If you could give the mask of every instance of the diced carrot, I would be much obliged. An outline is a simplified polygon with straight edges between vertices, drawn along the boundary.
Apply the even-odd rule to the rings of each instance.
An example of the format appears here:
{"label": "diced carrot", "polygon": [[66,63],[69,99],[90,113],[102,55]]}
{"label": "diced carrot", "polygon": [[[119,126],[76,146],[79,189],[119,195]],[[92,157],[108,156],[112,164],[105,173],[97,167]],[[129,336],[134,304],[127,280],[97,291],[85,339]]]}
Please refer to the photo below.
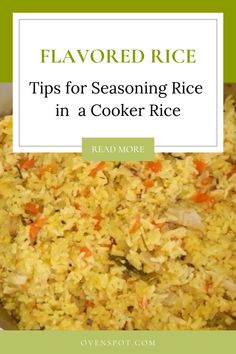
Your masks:
{"label": "diced carrot", "polygon": [[38,205],[32,202],[29,202],[25,204],[24,208],[26,213],[34,215],[38,214],[41,210],[41,207]]}
{"label": "diced carrot", "polygon": [[94,302],[90,301],[92,300],[87,300],[85,301],[85,305],[86,307],[90,307],[94,308],[95,306]]}
{"label": "diced carrot", "polygon": [[90,188],[92,187],[88,186],[85,186],[82,191],[82,194],[85,198],[89,197],[91,192],[90,193]]}
{"label": "diced carrot", "polygon": [[210,208],[211,207],[213,206],[215,202],[214,198],[210,196],[206,193],[198,192],[198,193],[194,195],[192,199],[193,199],[193,201],[197,203],[201,203],[206,202]]}
{"label": "diced carrot", "polygon": [[103,161],[99,162],[94,168],[92,168],[89,174],[89,176],[95,177],[98,171],[102,170],[106,165],[107,164]]}
{"label": "diced carrot", "polygon": [[74,232],[78,231],[78,229],[75,223],[71,228],[70,231],[76,231]]}
{"label": "diced carrot", "polygon": [[127,284],[130,285],[134,284],[137,280],[136,278],[128,278],[127,280]]}
{"label": "diced carrot", "polygon": [[29,237],[31,241],[34,241],[37,237],[38,231],[39,233],[40,228],[35,225],[35,223],[31,223],[30,225],[29,232]]}
{"label": "diced carrot", "polygon": [[204,161],[197,159],[195,159],[194,162],[196,168],[199,174],[200,174],[204,171],[206,170],[206,165]]}
{"label": "diced carrot", "polygon": [[207,279],[209,280],[205,280],[203,284],[203,287],[206,293],[209,293],[209,290],[212,288],[213,284],[212,279]]}
{"label": "diced carrot", "polygon": [[94,227],[95,230],[98,231],[102,228],[101,227],[100,222],[97,222]]}
{"label": "diced carrot", "polygon": [[210,176],[205,178],[204,177],[201,181],[201,184],[204,185],[208,185],[212,183],[213,179],[214,178]]}
{"label": "diced carrot", "polygon": [[79,210],[80,208],[80,204],[79,204],[76,202],[74,202],[73,205],[75,209]]}
{"label": "diced carrot", "polygon": [[156,223],[155,221],[150,222],[157,228],[160,229],[165,225],[165,222]]}
{"label": "diced carrot", "polygon": [[194,195],[192,199],[193,199],[194,202],[198,203],[205,202],[209,199],[209,195],[207,193],[203,193],[199,192],[198,193]]}
{"label": "diced carrot", "polygon": [[34,241],[37,237],[37,235],[42,226],[44,226],[46,224],[47,220],[46,218],[42,218],[38,219],[34,222],[30,224],[29,235],[31,241]]}
{"label": "diced carrot", "polygon": [[92,255],[92,253],[88,247],[84,246],[80,248],[81,253],[84,253],[84,257],[88,257]]}
{"label": "diced carrot", "polygon": [[140,227],[141,226],[141,222],[140,215],[137,215],[133,222],[132,222],[131,226],[129,230],[129,234],[130,232],[131,234],[136,232]]}
{"label": "diced carrot", "polygon": [[40,228],[46,224],[47,222],[47,218],[46,217],[42,217],[38,219],[34,222],[36,227]]}
{"label": "diced carrot", "polygon": [[236,173],[236,164],[234,164],[233,166],[232,164],[231,170],[227,175],[228,178],[232,176],[232,175]]}
{"label": "diced carrot", "polygon": [[207,280],[205,281],[204,282],[203,286],[205,291],[208,292],[209,288],[209,284]]}
{"label": "diced carrot", "polygon": [[53,162],[47,165],[43,165],[39,168],[38,175],[40,178],[47,172],[51,173],[53,174],[57,172],[58,166],[55,162]]}
{"label": "diced carrot", "polygon": [[143,185],[147,188],[150,188],[154,186],[154,181],[150,179],[147,179],[143,181]]}
{"label": "diced carrot", "polygon": [[33,159],[23,158],[19,161],[19,165],[21,169],[23,169],[27,170],[35,166],[35,160],[32,158]]}
{"label": "diced carrot", "polygon": [[94,229],[98,231],[99,230],[101,229],[101,225],[100,224],[103,219],[103,218],[100,213],[97,213],[94,217],[95,220],[97,221],[94,227]]}
{"label": "diced carrot", "polygon": [[153,172],[160,172],[161,170],[162,164],[160,160],[158,161],[150,161],[145,163],[145,168],[151,170]]}
{"label": "diced carrot", "polygon": [[173,241],[177,241],[178,239],[178,237],[174,235],[172,235],[171,237],[170,235],[170,240]]}

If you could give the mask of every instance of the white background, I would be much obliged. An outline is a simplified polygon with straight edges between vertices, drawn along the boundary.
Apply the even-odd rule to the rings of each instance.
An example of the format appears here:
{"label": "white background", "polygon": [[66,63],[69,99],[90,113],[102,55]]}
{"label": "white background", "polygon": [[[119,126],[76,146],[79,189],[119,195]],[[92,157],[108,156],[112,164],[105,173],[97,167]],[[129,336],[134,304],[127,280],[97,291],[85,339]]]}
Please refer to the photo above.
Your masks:
{"label": "white background", "polygon": [[[14,138],[13,147],[14,151],[40,152],[69,151],[81,151],[81,137],[155,137],[156,151],[207,151],[222,151],[223,133],[223,44],[222,14],[78,14],[45,14],[33,13],[21,14],[14,14]],[[203,86],[204,93],[200,95],[169,95],[164,100],[155,95],[91,95],[88,90],[86,95],[51,95],[46,99],[41,95],[32,95],[32,90],[29,86],[29,81],[37,81],[64,86],[69,80],[76,84],[90,84],[94,81],[98,81],[102,84],[142,84],[146,81],[150,84],[158,85],[178,81]],[[58,53],[65,54],[68,49],[74,52],[78,49],[98,49],[140,49],[145,52],[145,60],[139,64],[92,63],[92,61],[60,64],[41,63],[41,49],[56,49]],[[122,103],[130,107],[149,106],[150,103],[181,107],[181,117],[165,118],[150,117],[146,114],[141,117],[93,117],[89,112],[89,108],[96,103],[111,107],[118,106]],[[167,64],[151,63],[151,49],[180,49],[196,49],[196,64],[183,64],[171,63]],[[55,107],[57,103],[70,109],[70,117],[55,117]],[[78,117],[77,112],[79,106],[87,107],[87,117]],[[218,125],[216,126],[216,115],[218,115]],[[216,30],[218,34],[218,44],[216,38]],[[218,84],[215,80],[218,75]]]}

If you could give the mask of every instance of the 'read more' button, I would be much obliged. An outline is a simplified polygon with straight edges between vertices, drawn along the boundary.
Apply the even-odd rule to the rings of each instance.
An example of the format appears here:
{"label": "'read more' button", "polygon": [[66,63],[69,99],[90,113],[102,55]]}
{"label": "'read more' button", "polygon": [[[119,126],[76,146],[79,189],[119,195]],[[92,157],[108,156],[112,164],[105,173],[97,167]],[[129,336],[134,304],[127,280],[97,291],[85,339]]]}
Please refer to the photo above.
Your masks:
{"label": "'read more' button", "polygon": [[98,161],[102,160],[107,161],[150,161],[154,160],[154,138],[82,138],[82,155],[84,160],[94,161]]}

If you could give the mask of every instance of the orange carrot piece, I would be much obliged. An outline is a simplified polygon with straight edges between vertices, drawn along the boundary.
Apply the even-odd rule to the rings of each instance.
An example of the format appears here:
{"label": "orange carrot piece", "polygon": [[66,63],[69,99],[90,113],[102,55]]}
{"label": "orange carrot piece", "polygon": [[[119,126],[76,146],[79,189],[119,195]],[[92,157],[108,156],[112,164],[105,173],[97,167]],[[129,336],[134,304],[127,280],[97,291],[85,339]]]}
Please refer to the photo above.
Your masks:
{"label": "orange carrot piece", "polygon": [[41,207],[38,205],[32,202],[29,202],[25,204],[24,208],[26,213],[29,214],[35,215],[39,213],[41,211]]}
{"label": "orange carrot piece", "polygon": [[145,163],[145,168],[152,171],[153,172],[160,172],[162,167],[162,165],[161,161],[150,161]]}
{"label": "orange carrot piece", "polygon": [[29,237],[31,241],[32,241],[36,240],[38,232],[39,232],[40,228],[35,225],[35,223],[31,223],[30,225],[29,232]]}
{"label": "orange carrot piece", "polygon": [[84,253],[84,257],[88,257],[92,255],[92,253],[88,247],[84,246],[80,248],[81,253]]}
{"label": "orange carrot piece", "polygon": [[214,178],[210,176],[205,178],[204,177],[201,181],[201,184],[204,185],[208,185],[212,183],[213,179]]}
{"label": "orange carrot piece", "polygon": [[203,284],[203,287],[206,293],[209,294],[209,289],[210,291],[213,285],[212,279],[207,279],[209,280],[205,280]]}
{"label": "orange carrot piece", "polygon": [[39,231],[42,227],[43,226],[46,224],[47,220],[44,216],[43,218],[38,219],[34,222],[30,224],[29,235],[30,240],[32,241],[36,240],[37,236],[37,235]]}
{"label": "orange carrot piece", "polygon": [[156,228],[161,229],[165,224],[165,222],[156,223],[155,221],[152,221],[152,223]]}
{"label": "orange carrot piece", "polygon": [[102,170],[106,165],[107,164],[103,161],[99,162],[94,168],[92,168],[89,174],[89,176],[95,177],[98,171]]}
{"label": "orange carrot piece", "polygon": [[34,223],[36,227],[40,228],[44,226],[47,222],[47,218],[46,217],[42,217],[42,218],[37,219]]}
{"label": "orange carrot piece", "polygon": [[21,169],[23,169],[27,170],[35,166],[35,161],[34,159],[22,158],[21,160],[20,158],[19,165]]}
{"label": "orange carrot piece", "polygon": [[101,225],[100,224],[103,219],[103,218],[100,213],[97,213],[94,217],[95,220],[97,220],[96,225],[95,223],[94,229],[98,231],[99,230],[101,229]]}
{"label": "orange carrot piece", "polygon": [[75,223],[70,230],[70,231],[74,231],[77,232],[78,230],[77,226]]}
{"label": "orange carrot piece", "polygon": [[137,215],[133,222],[132,222],[131,226],[129,230],[129,234],[130,232],[131,234],[136,232],[140,227],[141,226],[141,222],[140,215]]}
{"label": "orange carrot piece", "polygon": [[54,174],[57,172],[58,166],[55,162],[51,162],[53,163],[47,165],[43,165],[39,168],[38,175],[40,178],[47,172]]}
{"label": "orange carrot piece", "polygon": [[203,171],[207,170],[206,169],[206,165],[204,161],[197,159],[194,160],[195,167],[197,170],[200,175]]}
{"label": "orange carrot piece", "polygon": [[178,239],[178,237],[174,235],[172,235],[171,237],[170,235],[170,240],[173,241],[177,241]]}
{"label": "orange carrot piece", "polygon": [[73,205],[75,209],[79,210],[80,208],[80,204],[79,204],[76,202],[74,202]]}
{"label": "orange carrot piece", "polygon": [[134,284],[137,280],[136,278],[128,278],[127,280],[127,284],[130,285]]}
{"label": "orange carrot piece", "polygon": [[91,192],[90,193],[90,188],[92,187],[88,186],[85,186],[82,191],[82,194],[85,198],[89,197]]}
{"label": "orange carrot piece", "polygon": [[201,203],[206,202],[210,208],[211,207],[213,206],[215,202],[214,198],[210,196],[206,193],[199,192],[193,196],[192,200],[197,203]]}
{"label": "orange carrot piece", "polygon": [[147,188],[150,188],[154,186],[154,181],[150,179],[147,179],[143,181],[143,185]]}
{"label": "orange carrot piece", "polygon": [[207,193],[203,193],[199,192],[195,194],[192,199],[193,199],[194,202],[199,203],[205,202],[209,199],[209,195]]}
{"label": "orange carrot piece", "polygon": [[86,300],[85,302],[85,306],[88,307],[94,308],[95,306],[94,302],[93,302],[90,300]]}

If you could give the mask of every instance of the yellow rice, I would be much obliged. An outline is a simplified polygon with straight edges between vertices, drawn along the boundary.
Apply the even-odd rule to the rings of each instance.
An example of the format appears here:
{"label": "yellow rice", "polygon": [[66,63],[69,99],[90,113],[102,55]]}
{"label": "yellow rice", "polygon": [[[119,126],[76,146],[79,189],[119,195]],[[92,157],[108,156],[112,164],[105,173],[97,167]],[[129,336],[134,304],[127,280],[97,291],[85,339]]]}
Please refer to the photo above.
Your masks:
{"label": "yellow rice", "polygon": [[[236,329],[236,173],[231,172],[236,162],[236,125],[235,102],[229,97],[225,103],[225,142],[224,153],[198,154],[156,154],[155,159],[161,163],[160,171],[152,171],[145,162],[107,162],[94,176],[90,173],[98,163],[82,161],[81,154],[12,154],[12,117],[5,117],[0,124],[0,301],[11,316],[17,320],[20,329],[140,329],[144,330],[165,329]],[[37,229],[35,239],[30,238],[30,227],[37,220],[43,218],[47,221]],[[29,202],[41,206],[38,215],[27,213],[25,207]],[[28,169],[19,168],[22,158],[35,161],[35,165]],[[202,202],[195,202],[194,197],[199,192],[211,198]],[[204,161],[206,168],[201,173],[196,169],[196,161]],[[154,185],[149,187],[144,186],[146,179],[153,181]],[[210,183],[203,184],[202,180],[209,178]]]}

